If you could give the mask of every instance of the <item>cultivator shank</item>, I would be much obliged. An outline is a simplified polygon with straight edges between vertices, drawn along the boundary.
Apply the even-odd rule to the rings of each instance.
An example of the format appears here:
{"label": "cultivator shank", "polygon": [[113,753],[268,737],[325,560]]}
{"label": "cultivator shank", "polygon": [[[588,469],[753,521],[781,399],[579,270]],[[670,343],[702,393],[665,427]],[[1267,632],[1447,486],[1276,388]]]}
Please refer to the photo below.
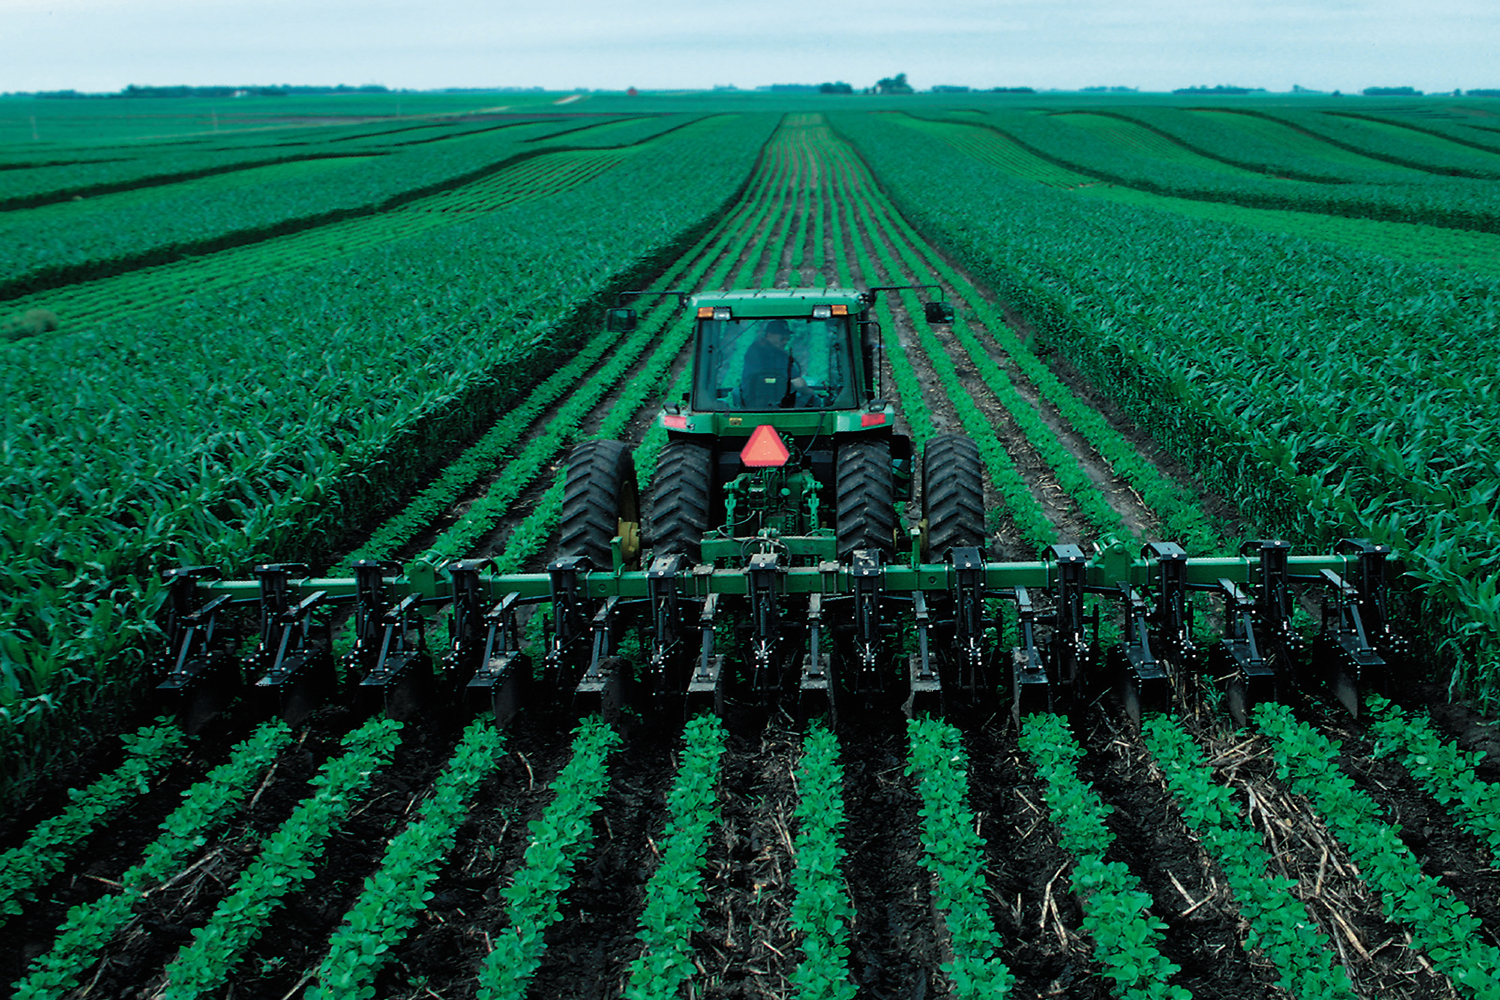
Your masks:
{"label": "cultivator shank", "polygon": [[[360,668],[359,692],[379,693],[386,713],[409,718],[442,691],[465,690],[505,724],[525,705],[533,672],[522,642],[523,609],[547,603],[541,674],[542,700],[613,717],[632,704],[642,712],[795,705],[796,714],[833,716],[873,704],[903,704],[907,712],[993,711],[1008,688],[1014,715],[1062,709],[1114,689],[1133,720],[1188,698],[1205,672],[1226,688],[1230,712],[1242,722],[1256,702],[1284,698],[1315,680],[1324,680],[1353,712],[1362,688],[1384,684],[1406,648],[1386,615],[1386,548],[1348,539],[1327,555],[1296,556],[1283,541],[1247,542],[1236,557],[1192,558],[1173,542],[1152,542],[1135,554],[1116,543],[1087,556],[1077,545],[1053,545],[1039,562],[986,562],[978,548],[954,547],[942,563],[888,562],[879,550],[856,550],[845,563],[824,558],[799,566],[787,556],[802,540],[764,533],[743,569],[691,563],[681,554],[657,558],[643,571],[598,568],[579,555],[557,559],[544,574],[494,575],[486,562],[453,562],[443,578],[424,565],[358,564],[353,579],[296,579],[294,566],[260,566],[255,583],[225,582],[203,568],[174,571],[164,618],[173,647],[161,691],[212,707],[232,695],[233,660],[225,640],[229,612],[258,602],[261,640],[248,661],[285,716],[303,716],[333,685],[329,632],[317,615],[342,606],[353,610],[355,643],[345,665]],[[1298,588],[1324,592],[1323,629],[1310,644],[1292,627]],[[1218,603],[1223,634],[1204,645],[1194,635],[1194,594]],[[451,608],[449,649],[436,667],[424,640],[427,617]],[[1119,624],[1114,642],[1100,635],[1104,617]]]}

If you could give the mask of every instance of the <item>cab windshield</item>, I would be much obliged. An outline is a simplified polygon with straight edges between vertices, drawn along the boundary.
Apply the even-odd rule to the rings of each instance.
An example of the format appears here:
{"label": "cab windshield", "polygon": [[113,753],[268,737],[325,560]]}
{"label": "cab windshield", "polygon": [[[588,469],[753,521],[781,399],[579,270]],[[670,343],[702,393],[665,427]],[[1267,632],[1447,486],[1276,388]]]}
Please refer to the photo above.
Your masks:
{"label": "cab windshield", "polygon": [[701,320],[698,333],[693,406],[697,410],[756,411],[785,408],[848,409],[855,406],[848,316],[836,316],[825,319],[801,318],[747,318],[724,321]]}

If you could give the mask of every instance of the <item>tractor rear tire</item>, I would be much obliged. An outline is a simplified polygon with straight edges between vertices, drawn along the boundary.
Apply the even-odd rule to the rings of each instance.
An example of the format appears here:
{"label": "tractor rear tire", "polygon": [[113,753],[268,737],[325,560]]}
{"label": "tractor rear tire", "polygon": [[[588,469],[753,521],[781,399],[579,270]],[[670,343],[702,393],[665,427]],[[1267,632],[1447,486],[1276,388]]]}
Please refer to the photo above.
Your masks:
{"label": "tractor rear tire", "polygon": [[713,475],[713,452],[707,447],[687,440],[675,440],[666,444],[660,453],[652,485],[651,540],[655,558],[676,554],[684,555],[694,566],[701,561],[701,540],[711,526],[711,487]]}
{"label": "tractor rear tire", "polygon": [[638,555],[638,530],[640,519],[636,470],[630,449],[622,441],[592,440],[580,443],[572,449],[568,460],[561,515],[561,540],[558,551],[561,556],[586,556],[595,570],[613,569],[612,538],[621,534],[626,542],[626,562],[630,565]]}
{"label": "tractor rear tire", "polygon": [[882,439],[855,439],[842,444],[837,451],[835,499],[837,546],[839,560],[846,563],[857,549],[877,549],[883,554],[883,562],[891,562],[894,558],[896,515],[894,504],[894,478],[889,441]]}
{"label": "tractor rear tire", "polygon": [[957,547],[985,547],[986,540],[982,461],[976,444],[965,434],[945,434],[932,437],[925,445],[923,455],[923,517],[926,523],[925,560],[942,561],[950,549]]}

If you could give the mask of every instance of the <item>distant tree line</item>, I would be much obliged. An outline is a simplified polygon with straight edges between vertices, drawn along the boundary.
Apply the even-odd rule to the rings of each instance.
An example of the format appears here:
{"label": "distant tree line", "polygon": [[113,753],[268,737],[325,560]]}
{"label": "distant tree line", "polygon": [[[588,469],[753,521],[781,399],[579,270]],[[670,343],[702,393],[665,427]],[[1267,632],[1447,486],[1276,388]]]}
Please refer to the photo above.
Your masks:
{"label": "distant tree line", "polygon": [[179,97],[228,98],[240,95],[272,96],[342,94],[347,93],[390,93],[389,89],[382,85],[372,84],[357,86],[342,85],[330,86],[284,85],[269,86],[149,86],[129,85],[120,92],[110,93],[86,93],[70,89],[17,95],[44,98],[175,98]]}
{"label": "distant tree line", "polygon": [[1199,86],[1175,89],[1173,94],[1186,94],[1239,95],[1253,93],[1264,93],[1266,88],[1251,88],[1227,85],[1218,85],[1213,87]]}

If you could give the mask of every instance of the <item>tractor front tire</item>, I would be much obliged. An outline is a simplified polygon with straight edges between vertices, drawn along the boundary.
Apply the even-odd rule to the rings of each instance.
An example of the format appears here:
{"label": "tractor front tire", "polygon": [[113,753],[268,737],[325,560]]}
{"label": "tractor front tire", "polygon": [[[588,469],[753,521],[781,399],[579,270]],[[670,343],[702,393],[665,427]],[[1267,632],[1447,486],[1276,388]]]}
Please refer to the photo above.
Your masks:
{"label": "tractor front tire", "polygon": [[619,534],[625,542],[627,566],[638,559],[638,534],[640,518],[636,470],[630,449],[622,441],[592,440],[580,443],[572,449],[568,460],[561,515],[561,540],[558,551],[561,556],[586,556],[595,570],[613,569],[612,539]]}
{"label": "tractor front tire", "polygon": [[837,546],[839,560],[846,563],[858,549],[876,549],[882,553],[884,563],[894,558],[896,515],[894,504],[894,477],[889,441],[882,439],[855,439],[843,443],[837,451],[835,499]]}
{"label": "tractor front tire", "polygon": [[709,447],[685,440],[667,442],[660,453],[652,485],[651,541],[655,558],[676,554],[684,555],[695,566],[701,559],[701,541],[711,526],[711,488],[713,472],[713,453]]}
{"label": "tractor front tire", "polygon": [[926,523],[924,560],[942,561],[950,549],[957,547],[985,547],[986,540],[982,461],[976,444],[964,434],[944,434],[932,437],[925,445],[923,453],[923,517]]}

